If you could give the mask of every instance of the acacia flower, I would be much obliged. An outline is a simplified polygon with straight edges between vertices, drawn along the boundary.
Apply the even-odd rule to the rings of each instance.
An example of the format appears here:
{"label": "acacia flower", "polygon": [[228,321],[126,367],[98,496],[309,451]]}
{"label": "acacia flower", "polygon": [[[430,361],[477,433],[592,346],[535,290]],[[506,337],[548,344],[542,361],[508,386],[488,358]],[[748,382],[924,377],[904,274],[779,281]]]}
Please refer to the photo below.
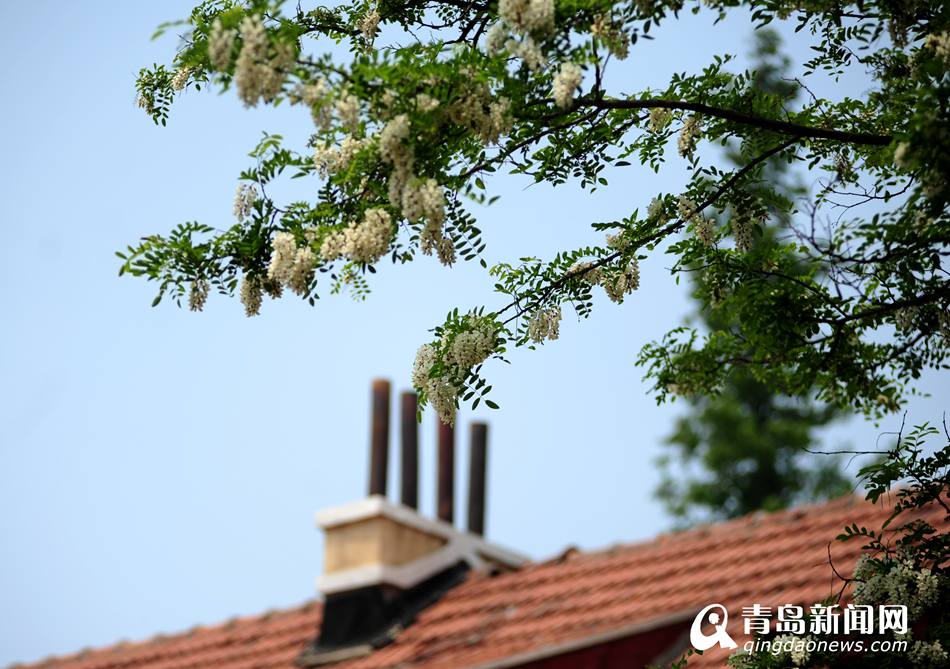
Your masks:
{"label": "acacia flower", "polygon": [[559,71],[554,77],[552,90],[554,99],[556,104],[563,109],[567,109],[572,105],[575,92],[580,85],[582,80],[582,70],[577,64],[570,62],[563,63]]}

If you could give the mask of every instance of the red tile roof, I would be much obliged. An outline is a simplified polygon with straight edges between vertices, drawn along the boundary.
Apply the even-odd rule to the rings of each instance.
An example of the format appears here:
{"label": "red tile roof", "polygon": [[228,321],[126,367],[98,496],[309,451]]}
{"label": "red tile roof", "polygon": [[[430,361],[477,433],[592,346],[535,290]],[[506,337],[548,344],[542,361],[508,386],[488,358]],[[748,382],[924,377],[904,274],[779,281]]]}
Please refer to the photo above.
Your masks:
{"label": "red tile roof", "polygon": [[[669,617],[673,614],[696,612],[707,604],[723,603],[730,612],[729,633],[742,645],[740,609],[747,605],[812,604],[840,588],[828,564],[829,554],[840,572],[848,576],[861,544],[831,541],[844,525],[854,522],[878,528],[890,506],[875,506],[851,496],[826,503],[770,514],[758,514],[596,552],[569,551],[555,559],[531,564],[515,572],[492,577],[473,574],[424,612],[389,645],[369,655],[334,664],[334,669],[460,669],[477,667],[514,656],[532,654]],[[30,669],[294,669],[294,660],[317,633],[322,608],[317,601],[296,608],[236,620],[217,626],[195,628],[187,633],[51,659],[32,665]],[[726,652],[710,652],[689,662],[690,667],[722,666]],[[940,524],[942,516],[935,513],[930,520]]]}

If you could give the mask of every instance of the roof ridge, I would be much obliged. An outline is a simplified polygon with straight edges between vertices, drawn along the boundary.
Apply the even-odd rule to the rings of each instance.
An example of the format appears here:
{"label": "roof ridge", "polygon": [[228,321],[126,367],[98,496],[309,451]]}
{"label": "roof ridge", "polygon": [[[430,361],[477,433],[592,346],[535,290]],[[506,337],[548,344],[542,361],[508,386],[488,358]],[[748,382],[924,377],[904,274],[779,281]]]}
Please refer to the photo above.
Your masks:
{"label": "roof ridge", "polygon": [[122,638],[108,645],[96,647],[84,647],[77,651],[56,655],[50,655],[34,661],[12,663],[1,669],[35,669],[72,661],[87,661],[106,658],[119,653],[132,653],[150,648],[157,648],[167,643],[182,640],[201,632],[209,632],[230,630],[243,623],[263,622],[290,615],[303,613],[322,604],[317,598],[311,598],[301,603],[283,608],[271,608],[256,614],[236,615],[216,623],[200,623],[183,630],[171,633],[159,632],[143,639],[133,640]]}
{"label": "roof ridge", "polygon": [[532,566],[558,564],[580,558],[595,557],[615,554],[619,551],[633,550],[648,546],[655,545],[659,542],[686,541],[692,539],[697,535],[707,535],[712,532],[721,533],[733,530],[738,526],[752,524],[759,525],[763,519],[775,520],[781,517],[801,517],[814,510],[821,508],[834,508],[840,505],[870,504],[860,493],[852,492],[841,496],[817,502],[811,502],[772,511],[754,511],[735,518],[701,523],[685,529],[661,532],[652,536],[628,542],[618,542],[594,549],[578,549],[575,544],[570,544],[551,557],[525,565]]}

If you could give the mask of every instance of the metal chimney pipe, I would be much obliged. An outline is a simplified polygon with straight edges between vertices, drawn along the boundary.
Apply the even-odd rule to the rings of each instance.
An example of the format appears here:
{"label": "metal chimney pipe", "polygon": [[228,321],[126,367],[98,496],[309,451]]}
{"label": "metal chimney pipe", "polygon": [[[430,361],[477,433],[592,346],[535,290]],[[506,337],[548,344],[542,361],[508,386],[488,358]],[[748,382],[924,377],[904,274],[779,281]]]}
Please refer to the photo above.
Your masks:
{"label": "metal chimney pipe", "polygon": [[436,416],[438,427],[438,480],[437,503],[437,515],[439,519],[450,524],[454,522],[454,430],[453,426],[445,424]]}
{"label": "metal chimney pipe", "polygon": [[488,425],[482,422],[473,422],[470,426],[470,454],[468,500],[468,531],[478,535],[484,535],[485,525],[486,495],[487,441]]}
{"label": "metal chimney pipe", "polygon": [[418,448],[417,397],[414,392],[403,392],[401,396],[401,504],[414,509],[418,509]]}
{"label": "metal chimney pipe", "polygon": [[388,443],[390,412],[390,382],[384,379],[376,379],[372,384],[371,454],[370,459],[369,495],[386,495],[388,472]]}

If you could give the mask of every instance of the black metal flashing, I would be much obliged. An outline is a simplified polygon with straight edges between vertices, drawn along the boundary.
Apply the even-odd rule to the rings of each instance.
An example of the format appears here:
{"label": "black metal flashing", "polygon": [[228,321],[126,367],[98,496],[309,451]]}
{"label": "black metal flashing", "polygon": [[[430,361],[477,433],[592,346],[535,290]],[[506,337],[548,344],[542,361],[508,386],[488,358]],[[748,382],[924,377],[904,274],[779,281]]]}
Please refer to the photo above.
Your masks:
{"label": "black metal flashing", "polygon": [[392,642],[400,631],[411,625],[419,613],[433,604],[452,588],[462,582],[469,567],[465,562],[459,562],[408,590],[403,590],[387,585],[376,585],[326,596],[319,635],[296,660],[297,666],[308,667],[326,665],[369,653]]}

